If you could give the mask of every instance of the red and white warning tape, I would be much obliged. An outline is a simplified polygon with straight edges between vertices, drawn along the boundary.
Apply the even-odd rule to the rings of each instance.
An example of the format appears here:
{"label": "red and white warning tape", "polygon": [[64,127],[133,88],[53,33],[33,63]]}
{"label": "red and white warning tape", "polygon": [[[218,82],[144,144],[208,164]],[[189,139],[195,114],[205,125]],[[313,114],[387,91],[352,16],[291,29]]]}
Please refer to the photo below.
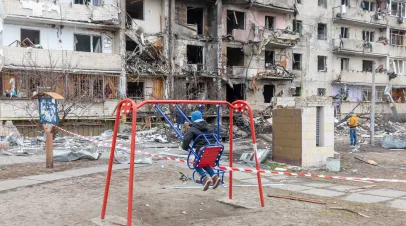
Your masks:
{"label": "red and white warning tape", "polygon": [[[259,170],[247,168],[243,168],[223,166],[217,167],[217,169],[225,171],[234,171],[256,173],[260,173],[276,175],[283,175],[301,177],[319,178],[332,179],[352,181],[360,181],[381,182],[402,183],[406,183],[406,180],[396,179],[390,179],[368,178],[349,177],[339,176],[320,175],[312,174],[307,174],[299,173],[283,172],[264,170]],[[55,128],[70,134],[100,145],[107,147],[111,147],[111,143],[101,141],[87,137],[68,131],[57,126]],[[136,151],[136,153],[154,157],[185,163],[188,162],[184,159],[175,158],[162,155],[147,153],[149,152]],[[118,143],[117,148],[119,148],[131,152],[130,149]]]}

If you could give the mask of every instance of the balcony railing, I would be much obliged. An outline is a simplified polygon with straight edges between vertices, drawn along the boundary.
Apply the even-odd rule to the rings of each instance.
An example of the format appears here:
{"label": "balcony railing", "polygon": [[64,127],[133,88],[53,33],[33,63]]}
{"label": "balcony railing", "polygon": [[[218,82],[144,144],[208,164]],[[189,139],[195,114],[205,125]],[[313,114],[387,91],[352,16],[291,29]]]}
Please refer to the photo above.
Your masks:
{"label": "balcony railing", "polygon": [[388,55],[389,51],[388,46],[384,44],[388,44],[387,43],[381,42],[370,42],[362,40],[347,39],[341,38],[343,39],[337,38],[339,39],[333,39],[333,52],[359,55],[378,56],[383,57]]}
{"label": "balcony railing", "polygon": [[388,23],[386,17],[388,16],[385,12],[380,12],[364,10],[358,6],[353,7],[343,6],[338,6],[333,8],[333,21],[337,21],[344,22],[351,24],[360,24],[371,27],[383,28],[387,26]]}

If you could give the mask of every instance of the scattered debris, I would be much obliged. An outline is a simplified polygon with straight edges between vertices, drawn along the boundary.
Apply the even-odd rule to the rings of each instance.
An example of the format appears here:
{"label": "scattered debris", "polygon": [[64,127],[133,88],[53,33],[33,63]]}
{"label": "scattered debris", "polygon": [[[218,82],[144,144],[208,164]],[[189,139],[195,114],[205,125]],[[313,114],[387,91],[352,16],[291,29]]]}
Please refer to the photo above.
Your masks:
{"label": "scattered debris", "polygon": [[182,175],[181,176],[179,179],[183,181],[191,180],[193,179],[181,172],[178,172]]}
{"label": "scattered debris", "polygon": [[368,164],[372,165],[377,166],[377,163],[375,161],[371,160],[365,160],[359,157],[355,156],[354,157],[354,158]]}
{"label": "scattered debris", "polygon": [[83,159],[93,160],[97,160],[100,158],[101,154],[102,153],[91,153],[87,151],[80,151],[76,152],[70,151],[60,151],[56,150],[55,152],[54,150],[54,158],[53,156],[54,161],[59,162],[68,162],[75,161]]}
{"label": "scattered debris", "polygon": [[274,195],[268,194],[268,197],[279,198],[294,200],[299,201],[314,203],[319,204],[324,204],[324,205],[328,203],[322,201],[309,199],[300,198],[291,196],[284,196]]}
{"label": "scattered debris", "polygon": [[341,207],[328,207],[331,209],[341,210],[357,214],[364,217],[369,218],[370,218],[370,217],[361,213],[357,212],[353,210],[348,209]]}

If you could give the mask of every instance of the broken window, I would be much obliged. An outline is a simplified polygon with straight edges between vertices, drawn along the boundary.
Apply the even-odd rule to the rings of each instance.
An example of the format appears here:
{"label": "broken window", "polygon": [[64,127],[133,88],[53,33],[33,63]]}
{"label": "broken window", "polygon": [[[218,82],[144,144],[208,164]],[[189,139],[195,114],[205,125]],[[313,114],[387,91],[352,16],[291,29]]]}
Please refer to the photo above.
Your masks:
{"label": "broken window", "polygon": [[292,69],[295,70],[299,70],[303,69],[301,68],[302,62],[301,64],[302,58],[302,54],[295,53],[293,54]]}
{"label": "broken window", "polygon": [[275,18],[270,16],[265,16],[265,28],[271,31],[275,30],[274,29],[274,22]]}
{"label": "broken window", "polygon": [[231,103],[237,100],[245,100],[245,84],[233,84],[233,88],[232,88],[229,86],[227,86],[227,89],[226,98],[229,103]]}
{"label": "broken window", "polygon": [[140,20],[144,20],[144,0],[126,0],[126,11],[129,16],[134,19]]}
{"label": "broken window", "polygon": [[188,100],[201,100],[205,99],[205,84],[203,83],[186,83],[186,96]]}
{"label": "broken window", "polygon": [[293,96],[300,96],[301,94],[301,87],[297,87],[296,86],[295,91],[292,95]]}
{"label": "broken window", "polygon": [[88,4],[92,1],[90,0],[74,0],[74,4],[81,4],[90,5]]}
{"label": "broken window", "polygon": [[391,66],[394,73],[398,75],[405,75],[406,73],[406,71],[403,69],[406,69],[406,61],[402,60],[391,60]]}
{"label": "broken window", "polygon": [[264,85],[263,92],[264,99],[264,103],[271,103],[271,101],[274,95],[274,85],[271,85],[267,84],[269,85]]}
{"label": "broken window", "polygon": [[90,52],[101,53],[102,51],[101,37],[100,36],[84,35],[80,35],[76,34],[74,35],[75,51]]}
{"label": "broken window", "polygon": [[187,63],[190,64],[203,64],[203,48],[202,46],[188,45],[187,46]]}
{"label": "broken window", "polygon": [[349,0],[341,0],[341,5],[349,6]]}
{"label": "broken window", "polygon": [[197,25],[197,34],[199,35],[203,35],[203,8],[187,7],[187,24],[190,25]]}
{"label": "broken window", "polygon": [[144,82],[127,82],[127,96],[132,99],[138,99],[136,100],[144,99]]}
{"label": "broken window", "polygon": [[37,30],[21,29],[21,46],[24,47],[28,47],[34,45],[40,44],[40,32],[41,31]]}
{"label": "broken window", "polygon": [[[362,90],[362,100],[365,101],[372,101],[372,87],[370,87],[365,86]],[[375,89],[375,101],[383,101],[385,99],[384,92],[385,87],[383,87],[377,86]]]}
{"label": "broken window", "polygon": [[275,52],[273,51],[265,51],[265,68],[271,68],[275,63]]}
{"label": "broken window", "polygon": [[364,4],[363,10],[370,11],[375,11],[375,2],[364,1],[363,0]]}
{"label": "broken window", "polygon": [[243,12],[235,11],[231,10],[227,10],[227,34],[232,34],[233,29],[245,30],[245,13]]}
{"label": "broken window", "polygon": [[319,56],[317,57],[318,59],[318,63],[317,61],[318,67],[318,71],[327,71],[327,63],[326,61],[327,57],[325,56]]}
{"label": "broken window", "polygon": [[324,88],[318,88],[317,91],[317,95],[320,96],[325,96],[326,94],[326,89]]}
{"label": "broken window", "polygon": [[395,88],[391,90],[391,95],[394,101],[398,103],[405,103],[406,101],[406,92],[405,88]]}
{"label": "broken window", "polygon": [[227,66],[244,66],[244,53],[242,48],[239,48],[227,47]]}
{"label": "broken window", "polygon": [[374,32],[372,31],[363,31],[362,34],[363,40],[369,42],[374,42]]}
{"label": "broken window", "polygon": [[341,38],[349,38],[349,34],[348,29],[349,31],[348,27],[341,27]]}
{"label": "broken window", "polygon": [[293,31],[296,32],[301,33],[302,31],[302,21],[300,20],[293,20],[293,24],[292,28],[293,26]]}
{"label": "broken window", "polygon": [[391,7],[390,10],[391,15],[394,16],[403,17],[403,19],[406,15],[406,3],[404,2],[400,2],[392,1],[390,7]]}
{"label": "broken window", "polygon": [[318,33],[318,40],[327,40],[327,25],[325,24],[319,23],[318,26],[317,35]]}
{"label": "broken window", "polygon": [[320,7],[327,8],[327,0],[318,0],[318,6]]}
{"label": "broken window", "polygon": [[126,40],[126,51],[130,51],[132,52],[138,48],[138,44],[132,40],[128,38]]}
{"label": "broken window", "polygon": [[372,69],[373,61],[367,60],[363,60],[362,66],[363,68],[363,72],[372,72]]}
{"label": "broken window", "polygon": [[391,44],[394,45],[400,46],[404,46],[404,41],[406,33],[404,30],[390,29],[391,35]]}
{"label": "broken window", "polygon": [[349,69],[349,58],[341,58],[341,71],[348,71]]}

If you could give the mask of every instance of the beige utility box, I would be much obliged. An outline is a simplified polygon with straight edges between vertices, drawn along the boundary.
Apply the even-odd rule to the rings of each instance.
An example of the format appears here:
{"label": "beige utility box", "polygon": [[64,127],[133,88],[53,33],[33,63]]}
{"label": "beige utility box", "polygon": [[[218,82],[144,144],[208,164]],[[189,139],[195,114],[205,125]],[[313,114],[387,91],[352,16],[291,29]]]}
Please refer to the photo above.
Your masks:
{"label": "beige utility box", "polygon": [[310,97],[308,98],[297,98],[295,102],[295,107],[273,110],[272,118],[273,130],[273,144],[272,142],[273,161],[281,162],[304,167],[323,167],[326,163],[326,158],[334,156],[334,113],[331,98],[323,97]]}

